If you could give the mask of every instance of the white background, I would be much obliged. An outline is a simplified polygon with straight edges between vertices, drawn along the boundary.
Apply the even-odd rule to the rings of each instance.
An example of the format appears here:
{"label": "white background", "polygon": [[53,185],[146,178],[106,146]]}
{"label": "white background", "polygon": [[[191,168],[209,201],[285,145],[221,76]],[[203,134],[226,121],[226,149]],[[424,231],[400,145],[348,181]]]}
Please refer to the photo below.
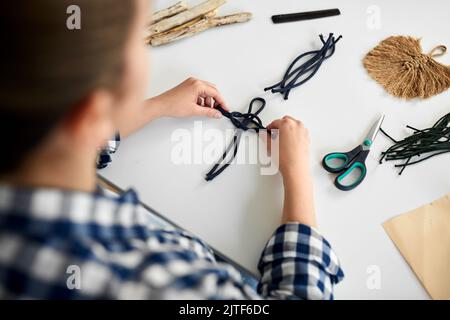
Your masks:
{"label": "white background", "polygon": [[[265,124],[286,114],[301,119],[310,130],[312,142],[312,162],[319,229],[332,244],[342,263],[347,278],[336,287],[335,295],[337,299],[352,298],[420,299],[429,297],[380,225],[387,219],[432,201],[450,192],[450,154],[443,155],[409,168],[399,177],[391,162],[378,165],[379,154],[391,144],[385,137],[379,135],[367,160],[368,174],[362,185],[350,192],[339,191],[332,184],[334,177],[323,170],[320,164],[323,155],[332,151],[348,151],[359,143],[372,123],[382,113],[387,114],[383,126],[393,137],[401,138],[412,133],[404,127],[408,124],[420,128],[428,127],[450,110],[450,91],[427,100],[404,101],[390,96],[367,74],[362,65],[363,56],[380,41],[391,35],[407,35],[422,37],[422,47],[427,54],[435,45],[444,44],[450,46],[450,0],[416,1],[309,1],[229,0],[221,9],[221,15],[245,10],[253,13],[253,20],[247,23],[207,31],[192,38],[165,46],[149,49],[151,82],[148,91],[149,96],[162,93],[191,75],[217,84],[233,110],[246,111],[249,101],[256,96],[264,97],[269,104],[260,116]],[[261,176],[258,165],[234,165],[211,183],[204,182],[203,176],[210,168],[210,164],[176,165],[171,161],[171,151],[175,143],[171,139],[172,132],[180,128],[194,130],[194,120],[202,120],[203,129],[213,128],[225,131],[234,127],[226,118],[218,119],[164,119],[156,121],[138,133],[124,141],[111,166],[101,173],[123,188],[132,187],[138,190],[143,201],[187,229],[193,232],[230,257],[255,272],[259,255],[267,240],[278,225],[282,204],[283,190],[280,176]],[[298,54],[322,47],[318,35],[331,32],[344,35],[337,46],[335,55],[325,62],[312,80],[292,92],[289,100],[263,92],[263,88],[278,81],[289,64]],[[342,10],[340,16],[316,20],[274,25],[269,18],[274,14],[336,8]],[[381,288],[373,291],[367,287],[368,267],[378,266],[381,273]],[[381,29],[372,29],[367,26],[368,8],[373,5],[380,9]],[[176,1],[155,1],[156,10],[170,5]],[[450,65],[450,53],[437,60]]]}

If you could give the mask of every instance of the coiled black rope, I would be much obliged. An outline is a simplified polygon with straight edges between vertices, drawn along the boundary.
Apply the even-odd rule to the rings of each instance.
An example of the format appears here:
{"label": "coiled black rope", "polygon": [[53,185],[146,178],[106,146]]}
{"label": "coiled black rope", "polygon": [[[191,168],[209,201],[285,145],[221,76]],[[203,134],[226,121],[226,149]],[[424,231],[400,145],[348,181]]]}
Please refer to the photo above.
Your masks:
{"label": "coiled black rope", "polygon": [[[236,128],[236,131],[232,141],[223,153],[221,160],[218,161],[206,175],[205,179],[208,181],[212,180],[224,171],[232,162],[236,156],[238,149],[242,133],[248,130],[253,130],[258,133],[261,130],[265,130],[261,120],[258,116],[262,111],[267,103],[263,98],[257,97],[250,102],[247,113],[235,112],[229,112],[225,110],[219,105],[215,108],[231,121]],[[260,103],[259,108],[253,113],[253,108],[255,103]],[[228,160],[226,159],[232,149],[234,150]]]}
{"label": "coiled black rope", "polygon": [[[384,152],[382,152],[380,163],[384,160],[388,161],[397,160],[405,160],[404,163],[395,165],[395,167],[400,167],[402,168],[399,173],[400,176],[406,167],[423,161],[438,155],[450,152],[450,112],[437,121],[431,128],[420,130],[410,126],[406,127],[414,131],[412,135],[400,141],[395,140],[382,129],[379,130],[391,140],[395,143]],[[421,157],[420,159],[414,160],[415,157]]]}
{"label": "coiled black rope", "polygon": [[[335,51],[335,44],[343,37],[341,36],[335,39],[332,32],[330,33],[327,40],[325,41],[322,34],[319,35],[320,39],[324,46],[320,50],[310,51],[302,54],[295,58],[286,71],[281,81],[271,86],[264,89],[266,91],[271,90],[272,93],[279,93],[283,95],[285,100],[287,100],[291,90],[302,85],[313,77],[319,69],[324,61],[333,55]],[[309,59],[295,69],[294,66],[303,58],[307,57],[311,56]]]}

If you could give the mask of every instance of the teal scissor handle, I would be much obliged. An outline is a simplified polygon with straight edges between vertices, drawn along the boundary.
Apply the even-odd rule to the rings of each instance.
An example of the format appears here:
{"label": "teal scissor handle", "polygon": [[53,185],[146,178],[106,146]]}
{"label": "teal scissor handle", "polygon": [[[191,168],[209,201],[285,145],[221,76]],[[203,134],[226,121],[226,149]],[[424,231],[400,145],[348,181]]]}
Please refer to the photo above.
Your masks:
{"label": "teal scissor handle", "polygon": [[[348,191],[353,189],[359,185],[364,179],[366,175],[367,171],[367,170],[366,166],[364,162],[356,161],[355,161],[342,173],[336,177],[334,183],[337,188],[344,191]],[[360,170],[360,173],[358,177],[353,183],[349,184],[347,184],[343,183],[343,180],[350,174],[355,170]]]}
{"label": "teal scissor handle", "polygon": [[[352,190],[361,183],[364,179],[366,175],[367,171],[365,164],[365,160],[369,152],[368,150],[363,150],[363,147],[360,145],[348,152],[336,152],[330,153],[325,156],[322,161],[322,165],[324,169],[331,173],[341,173],[336,178],[334,183],[337,188],[344,191]],[[344,179],[355,170],[360,170],[360,174],[354,182],[350,184],[345,184]],[[338,160],[338,163],[334,164],[332,160]]]}
{"label": "teal scissor handle", "polygon": [[[328,154],[323,158],[322,165],[324,169],[331,173],[338,173],[347,169],[354,160],[363,150],[361,145],[359,145],[352,150],[348,152],[333,152]],[[335,164],[331,162],[336,159],[341,161]],[[360,162],[364,162],[364,158],[363,160]]]}
{"label": "teal scissor handle", "polygon": [[[351,160],[347,154],[347,153],[338,152],[334,152],[326,155],[323,159],[322,164],[325,170],[331,173],[338,173],[345,169]],[[333,163],[333,160],[339,160],[335,163]]]}

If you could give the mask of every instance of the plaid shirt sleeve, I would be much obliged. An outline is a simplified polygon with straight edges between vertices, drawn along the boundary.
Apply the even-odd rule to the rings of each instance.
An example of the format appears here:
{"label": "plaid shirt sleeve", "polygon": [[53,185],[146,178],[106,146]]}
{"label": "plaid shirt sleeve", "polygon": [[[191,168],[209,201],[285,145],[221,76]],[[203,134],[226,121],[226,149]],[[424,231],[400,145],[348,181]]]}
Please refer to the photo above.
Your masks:
{"label": "plaid shirt sleeve", "polygon": [[97,159],[97,169],[101,169],[107,167],[110,162],[112,161],[112,157],[111,155],[115,153],[119,147],[121,138],[119,133],[117,132],[113,138],[107,141],[106,145],[100,150]]}
{"label": "plaid shirt sleeve", "polygon": [[279,227],[267,244],[262,254],[258,267],[261,274],[261,279],[257,289],[262,296],[274,299],[333,299],[333,286],[343,279],[344,275],[337,257],[327,240],[320,235],[315,229],[305,225],[296,223],[289,223]]}

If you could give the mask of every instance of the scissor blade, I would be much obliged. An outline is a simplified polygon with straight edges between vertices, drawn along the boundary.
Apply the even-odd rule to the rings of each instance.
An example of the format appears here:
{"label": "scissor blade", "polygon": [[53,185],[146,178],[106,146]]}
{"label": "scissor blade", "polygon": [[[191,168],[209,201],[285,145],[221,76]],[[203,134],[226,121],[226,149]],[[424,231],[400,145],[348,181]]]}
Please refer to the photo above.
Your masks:
{"label": "scissor blade", "polygon": [[384,113],[373,125],[365,139],[364,138],[363,146],[366,150],[370,148],[377,135],[377,134],[380,129],[382,124],[385,117]]}

